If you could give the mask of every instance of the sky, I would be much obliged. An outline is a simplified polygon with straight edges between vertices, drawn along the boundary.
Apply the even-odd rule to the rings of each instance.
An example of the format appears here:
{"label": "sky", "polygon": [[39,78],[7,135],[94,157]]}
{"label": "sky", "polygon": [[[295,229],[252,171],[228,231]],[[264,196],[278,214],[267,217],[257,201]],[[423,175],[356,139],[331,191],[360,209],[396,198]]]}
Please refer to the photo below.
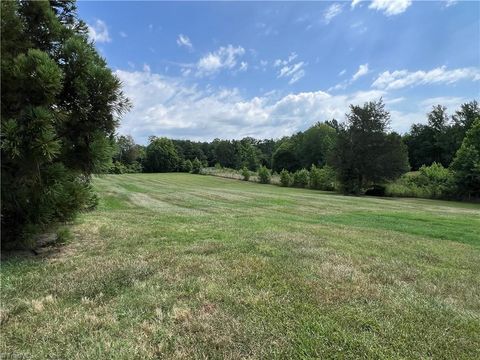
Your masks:
{"label": "sky", "polygon": [[338,2],[200,2],[78,1],[79,16],[88,24],[90,38],[123,84],[123,90],[133,103],[133,109],[122,118],[118,133],[132,135],[138,143],[145,144],[150,135],[189,140],[238,139],[248,136],[256,138],[278,138],[304,130],[316,123],[334,118],[343,122],[351,104],[359,105],[382,97],[391,115],[391,130],[401,133],[407,132],[413,123],[426,122],[426,114],[434,104],[444,104],[451,115],[464,102],[480,98],[480,2],[464,1],[354,0]]}

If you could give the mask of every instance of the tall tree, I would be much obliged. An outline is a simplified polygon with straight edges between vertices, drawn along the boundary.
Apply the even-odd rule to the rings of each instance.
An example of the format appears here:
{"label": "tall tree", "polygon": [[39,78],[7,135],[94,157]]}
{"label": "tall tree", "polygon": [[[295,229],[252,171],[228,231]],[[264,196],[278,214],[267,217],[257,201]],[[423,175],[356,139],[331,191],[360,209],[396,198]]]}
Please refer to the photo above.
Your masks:
{"label": "tall tree", "polygon": [[357,194],[364,190],[371,185],[395,179],[408,170],[407,150],[399,135],[394,133],[388,133],[390,114],[385,110],[384,101],[380,100],[366,103],[362,106],[350,105],[350,113],[346,115],[347,121],[344,127],[340,130],[336,146],[331,159],[332,164],[336,170],[344,192]]}
{"label": "tall tree", "polygon": [[181,160],[173,143],[171,140],[164,137],[160,138],[155,137],[151,137],[150,142],[146,149],[146,154],[144,167],[147,172],[170,172],[178,170]]}
{"label": "tall tree", "polygon": [[455,176],[459,194],[469,198],[474,197],[480,197],[480,117],[477,117],[471,125],[469,130],[468,130],[460,148],[457,152],[455,157],[451,165],[451,169],[455,170]]}
{"label": "tall tree", "polygon": [[2,240],[29,240],[33,234],[58,222],[71,219],[77,211],[89,206],[92,195],[89,184],[90,174],[107,169],[112,158],[112,140],[119,118],[129,107],[128,99],[122,94],[120,82],[96,51],[93,44],[88,41],[85,23],[78,19],[74,1],[1,1],[1,47],[2,53],[1,68],[2,101],[1,106],[2,128],[1,134],[2,140]]}

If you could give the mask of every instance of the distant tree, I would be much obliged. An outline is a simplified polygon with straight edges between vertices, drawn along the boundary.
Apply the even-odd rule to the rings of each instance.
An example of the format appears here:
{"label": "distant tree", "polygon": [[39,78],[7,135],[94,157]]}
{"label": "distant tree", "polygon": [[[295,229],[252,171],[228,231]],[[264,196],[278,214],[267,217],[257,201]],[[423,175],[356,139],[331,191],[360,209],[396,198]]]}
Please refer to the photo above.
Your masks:
{"label": "distant tree", "polygon": [[169,172],[176,171],[180,164],[180,159],[176,150],[176,149],[171,140],[164,137],[159,138],[155,137],[152,137],[149,144],[146,149],[146,154],[144,167],[146,172]]}
{"label": "distant tree", "polygon": [[408,148],[408,155],[410,164],[413,170],[418,170],[423,164],[429,165],[433,163],[436,157],[435,152],[434,137],[435,139],[435,132],[430,126],[421,124],[413,124],[409,133],[404,136],[404,141]]}
{"label": "distant tree", "polygon": [[328,157],[335,144],[337,134],[335,129],[323,123],[318,123],[303,132],[296,148],[296,156],[301,166],[306,168],[312,165],[321,166],[325,164]]}
{"label": "distant tree", "polygon": [[299,164],[297,159],[294,142],[289,139],[282,142],[276,150],[273,155],[272,162],[272,166],[275,171],[281,171],[283,168],[290,172],[295,171],[298,167]]}
{"label": "distant tree", "polygon": [[185,160],[183,164],[183,168],[184,172],[192,172],[193,167],[192,160],[191,162],[188,158],[187,160]]}
{"label": "distant tree", "polygon": [[259,166],[259,151],[254,145],[253,141],[247,141],[246,142],[244,138],[241,142],[240,152],[241,150],[241,159],[242,165],[252,171],[256,171]]}
{"label": "distant tree", "polygon": [[85,23],[78,19],[74,1],[2,1],[1,6],[1,79],[2,96],[1,107],[1,139],[2,241],[19,240],[29,241],[34,233],[45,230],[59,222],[72,219],[78,211],[93,205],[94,196],[89,184],[91,173],[107,171],[111,166],[113,151],[113,135],[121,115],[129,109],[129,103],[121,90],[121,83],[89,41]]}
{"label": "distant tree", "polygon": [[469,102],[468,102],[461,105],[459,111],[458,109],[452,117],[454,125],[459,128],[459,137],[462,141],[465,136],[466,132],[472,127],[476,119],[480,118],[480,107],[478,101],[474,100]]}
{"label": "distant tree", "polygon": [[215,139],[212,143],[214,150],[215,158],[216,162],[218,162],[224,167],[236,169],[239,169],[242,161],[241,156],[241,144],[236,141],[223,140]]}
{"label": "distant tree", "polygon": [[477,117],[467,132],[462,144],[460,148],[457,152],[450,168],[455,171],[455,178],[458,189],[459,195],[465,196],[469,198],[474,197],[480,197],[480,117]]}
{"label": "distant tree", "polygon": [[199,174],[202,168],[202,164],[200,160],[197,158],[195,158],[192,163],[192,171],[190,171],[194,174]]}
{"label": "distant tree", "polygon": [[266,139],[258,141],[257,141],[255,145],[258,150],[260,151],[259,160],[260,164],[267,167],[268,168],[272,168],[272,159],[276,144],[276,141],[272,139]]}
{"label": "distant tree", "polygon": [[456,152],[461,146],[465,134],[471,126],[475,118],[480,116],[480,109],[477,101],[472,101],[461,105],[460,109],[455,112],[450,121],[444,106],[440,105],[435,105],[427,115],[427,124],[416,124],[412,125],[410,132],[404,136],[404,141],[408,148],[409,160],[413,170],[417,170],[423,165],[429,166],[435,162],[441,164],[446,168],[451,162]]}
{"label": "distant tree", "polygon": [[362,106],[350,105],[350,113],[346,115],[347,122],[344,128],[340,130],[337,143],[331,159],[332,164],[337,172],[339,181],[345,193],[359,193],[372,184],[379,183],[395,179],[408,170],[407,150],[400,136],[394,133],[388,133],[390,114],[385,110],[384,101],[380,100],[366,103]]}

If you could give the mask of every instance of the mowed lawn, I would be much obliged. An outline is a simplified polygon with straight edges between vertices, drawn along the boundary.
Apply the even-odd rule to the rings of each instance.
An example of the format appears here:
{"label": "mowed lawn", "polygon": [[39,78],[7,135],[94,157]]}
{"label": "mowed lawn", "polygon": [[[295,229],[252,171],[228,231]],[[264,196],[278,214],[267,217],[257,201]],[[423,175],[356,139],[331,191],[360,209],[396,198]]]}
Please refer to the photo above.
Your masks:
{"label": "mowed lawn", "polygon": [[480,205],[417,199],[348,197],[331,193],[274,186],[206,176],[174,173],[155,174],[112,175],[94,178],[101,199],[98,210],[84,214],[71,226],[75,237],[69,243],[41,256],[9,258],[1,263],[1,353],[6,357],[77,359],[213,358],[220,359],[355,358],[480,359]]}

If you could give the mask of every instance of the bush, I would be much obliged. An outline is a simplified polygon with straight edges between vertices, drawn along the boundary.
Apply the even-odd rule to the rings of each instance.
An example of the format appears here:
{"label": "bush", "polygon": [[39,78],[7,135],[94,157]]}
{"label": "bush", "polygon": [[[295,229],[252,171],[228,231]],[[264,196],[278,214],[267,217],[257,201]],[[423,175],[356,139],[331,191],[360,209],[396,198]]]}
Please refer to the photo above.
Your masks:
{"label": "bush", "polygon": [[335,188],[336,175],[335,171],[331,166],[326,165],[322,168],[318,168],[314,165],[312,165],[310,172],[309,184],[310,188],[320,190],[333,191]]}
{"label": "bush", "polygon": [[440,164],[434,162],[431,166],[422,166],[418,172],[405,174],[400,179],[393,183],[388,184],[385,191],[386,195],[393,196],[418,197],[427,198],[447,198],[453,195],[455,186],[454,181],[454,173]]}
{"label": "bush", "polygon": [[242,172],[243,180],[245,181],[249,181],[250,176],[250,172],[247,167],[243,167]]}
{"label": "bush", "polygon": [[127,170],[126,166],[122,163],[118,161],[114,161],[110,169],[109,168],[109,173],[116,174],[122,174],[127,172]]}
{"label": "bush", "polygon": [[198,158],[195,158],[193,162],[192,163],[192,171],[190,171],[194,174],[199,174],[202,168],[202,164]]}
{"label": "bush", "polygon": [[188,173],[192,172],[193,167],[192,162],[191,160],[187,159],[188,160],[184,161],[182,165],[183,165],[183,171]]}
{"label": "bush", "polygon": [[266,184],[270,183],[271,178],[271,174],[270,170],[265,167],[266,166],[261,166],[258,171],[258,176],[260,184],[261,183]]}
{"label": "bush", "polygon": [[286,187],[291,186],[292,182],[292,175],[285,169],[283,169],[280,173],[280,185]]}
{"label": "bush", "polygon": [[293,178],[294,186],[303,188],[307,186],[309,182],[309,171],[305,169],[301,169],[301,170],[295,172]]}

